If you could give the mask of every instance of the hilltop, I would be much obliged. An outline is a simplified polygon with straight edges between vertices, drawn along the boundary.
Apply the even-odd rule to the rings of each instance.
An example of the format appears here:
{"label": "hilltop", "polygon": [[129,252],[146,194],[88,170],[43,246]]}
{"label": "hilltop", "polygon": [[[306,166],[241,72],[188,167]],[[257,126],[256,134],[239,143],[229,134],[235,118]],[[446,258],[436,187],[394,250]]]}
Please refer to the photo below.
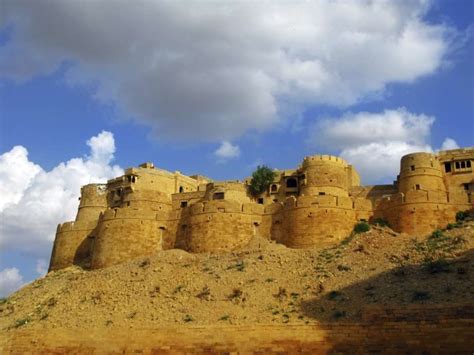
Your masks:
{"label": "hilltop", "polygon": [[372,225],[368,232],[353,234],[336,246],[323,249],[291,249],[262,238],[254,238],[248,246],[232,252],[192,254],[182,250],[172,249],[103,269],[85,270],[75,266],[52,272],[28,285],[0,303],[0,331],[9,332],[21,329],[44,330],[56,328],[86,330],[166,327],[180,325],[213,325],[310,324],[318,322],[357,321],[363,317],[365,307],[381,305],[447,305],[472,302],[474,291],[474,221],[468,220],[421,238],[416,238],[404,233],[397,233],[387,227]]}

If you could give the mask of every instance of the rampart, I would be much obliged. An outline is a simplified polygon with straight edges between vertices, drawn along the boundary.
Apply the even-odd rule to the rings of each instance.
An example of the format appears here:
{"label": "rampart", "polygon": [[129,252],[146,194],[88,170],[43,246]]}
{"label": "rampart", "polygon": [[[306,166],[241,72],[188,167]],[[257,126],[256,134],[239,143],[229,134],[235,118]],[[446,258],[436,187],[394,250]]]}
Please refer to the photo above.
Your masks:
{"label": "rampart", "polygon": [[435,153],[413,153],[402,157],[399,176],[392,185],[360,186],[360,179],[356,170],[343,159],[328,155],[307,156],[297,169],[278,170],[268,189],[258,196],[252,196],[249,191],[250,180],[213,182],[201,176],[188,177],[178,172],[171,173],[147,163],[126,170],[123,176],[109,180],[106,185],[93,184],[84,186],[76,220],[62,225],[58,228],[52,254],[50,270],[57,270],[73,264],[101,268],[171,248],[179,248],[192,252],[217,252],[233,250],[245,246],[255,236],[271,239],[292,248],[325,247],[336,244],[349,235],[357,221],[387,220],[394,231],[420,235],[426,234],[455,221],[456,212],[473,209],[474,179],[474,147]]}

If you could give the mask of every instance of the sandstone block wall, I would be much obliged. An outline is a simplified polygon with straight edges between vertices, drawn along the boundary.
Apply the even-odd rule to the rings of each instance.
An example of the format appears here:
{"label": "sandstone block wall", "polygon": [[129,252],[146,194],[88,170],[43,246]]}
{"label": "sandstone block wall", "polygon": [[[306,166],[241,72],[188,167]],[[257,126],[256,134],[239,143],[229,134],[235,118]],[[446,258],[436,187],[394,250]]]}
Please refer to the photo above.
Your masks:
{"label": "sandstone block wall", "polygon": [[254,204],[241,204],[236,201],[215,200],[195,204],[183,211],[178,227],[176,243],[176,247],[181,248],[190,252],[215,252],[232,250],[246,245],[255,234],[256,236],[258,226],[261,222],[261,212],[263,212],[263,206],[256,207]]}
{"label": "sandstone block wall", "polygon": [[97,226],[97,222],[93,221],[79,221],[77,222],[68,222],[58,225],[49,266],[49,271],[62,269],[71,266],[75,264],[83,266],[90,261],[91,236],[93,236]]}
{"label": "sandstone block wall", "polygon": [[163,212],[136,210],[130,208],[105,211],[99,223],[97,236],[94,241],[91,265],[92,269],[102,268],[147,255],[151,255],[160,250],[163,250],[162,242],[164,230],[166,230],[169,217],[169,212]]}

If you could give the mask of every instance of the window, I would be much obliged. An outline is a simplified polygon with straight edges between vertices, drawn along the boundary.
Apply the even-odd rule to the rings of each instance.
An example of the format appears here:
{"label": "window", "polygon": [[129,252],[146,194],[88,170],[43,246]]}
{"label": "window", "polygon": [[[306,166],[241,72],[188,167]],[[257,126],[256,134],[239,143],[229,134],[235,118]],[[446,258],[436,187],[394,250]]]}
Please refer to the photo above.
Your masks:
{"label": "window", "polygon": [[414,171],[415,170],[415,166],[413,165],[411,165],[411,171]]}
{"label": "window", "polygon": [[451,172],[451,162],[446,162],[445,164],[444,162],[445,172],[447,172],[447,173]]}
{"label": "window", "polygon": [[286,187],[289,188],[296,188],[297,186],[297,180],[294,178],[290,178],[286,180]]}
{"label": "window", "polygon": [[276,184],[272,184],[271,187],[271,192],[277,192],[278,188]]}
{"label": "window", "polygon": [[416,190],[420,190],[420,185],[418,184],[416,184],[415,187]]}
{"label": "window", "polygon": [[216,200],[223,200],[224,198],[224,192],[216,192],[215,194],[214,192],[213,199]]}
{"label": "window", "polygon": [[184,190],[183,186],[180,186],[179,189],[179,193],[183,193],[184,191]]}
{"label": "window", "polygon": [[183,208],[187,207],[188,203],[188,201],[181,201],[180,206],[182,208]]}
{"label": "window", "polygon": [[461,169],[465,169],[466,167],[466,163],[467,162],[463,161],[461,163]]}
{"label": "window", "polygon": [[464,189],[464,190],[468,191],[469,189],[469,183],[465,183],[464,185],[463,183]]}
{"label": "window", "polygon": [[319,191],[318,195],[322,196],[327,194],[324,192],[320,192]]}
{"label": "window", "polygon": [[257,204],[263,204],[264,203],[264,199],[262,198],[258,198],[257,202],[259,203]]}
{"label": "window", "polygon": [[455,165],[456,169],[460,169],[460,163],[458,160],[456,163],[455,161]]}
{"label": "window", "polygon": [[471,168],[471,161],[470,160],[466,162],[466,166],[467,168]]}

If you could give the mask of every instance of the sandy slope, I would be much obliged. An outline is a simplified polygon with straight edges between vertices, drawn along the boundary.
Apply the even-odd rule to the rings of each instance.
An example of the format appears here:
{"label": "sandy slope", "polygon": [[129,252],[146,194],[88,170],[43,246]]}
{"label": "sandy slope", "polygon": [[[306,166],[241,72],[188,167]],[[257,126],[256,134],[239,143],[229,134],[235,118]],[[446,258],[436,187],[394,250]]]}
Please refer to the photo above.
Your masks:
{"label": "sandy slope", "polygon": [[474,222],[465,222],[461,227],[446,231],[436,237],[416,241],[407,235],[397,234],[387,228],[374,227],[367,233],[356,235],[335,248],[323,250],[295,250],[263,240],[255,240],[244,250],[219,255],[201,254],[190,254],[180,250],[163,251],[151,257],[97,271],[87,271],[74,267],[51,273],[18,291],[0,304],[0,331],[62,327],[70,329],[163,327],[184,324],[196,325],[265,324],[274,323],[309,324],[316,321],[358,320],[364,306],[374,304],[458,303],[471,302],[474,294]]}

